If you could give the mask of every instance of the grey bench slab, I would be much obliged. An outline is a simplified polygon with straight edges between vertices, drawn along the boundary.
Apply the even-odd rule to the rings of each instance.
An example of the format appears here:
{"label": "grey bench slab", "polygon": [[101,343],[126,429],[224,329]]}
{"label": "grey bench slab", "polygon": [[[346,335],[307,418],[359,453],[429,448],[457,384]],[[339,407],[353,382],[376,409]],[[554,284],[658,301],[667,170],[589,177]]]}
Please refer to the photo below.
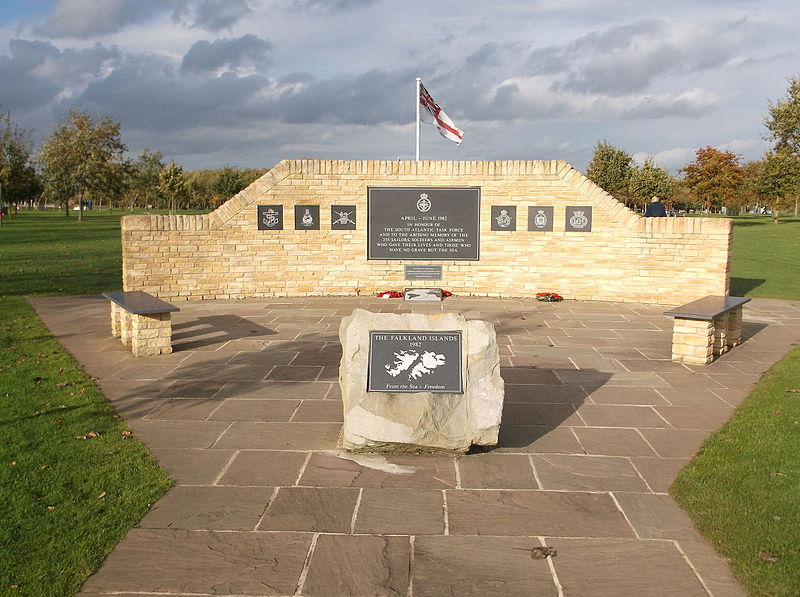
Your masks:
{"label": "grey bench slab", "polygon": [[712,295],[691,302],[669,311],[664,312],[664,315],[685,319],[704,320],[709,321],[750,301],[752,298],[729,296]]}
{"label": "grey bench slab", "polygon": [[119,292],[109,292],[103,293],[104,297],[110,300],[129,312],[137,315],[148,314],[174,312],[180,311],[180,309],[145,292],[141,291],[121,291]]}

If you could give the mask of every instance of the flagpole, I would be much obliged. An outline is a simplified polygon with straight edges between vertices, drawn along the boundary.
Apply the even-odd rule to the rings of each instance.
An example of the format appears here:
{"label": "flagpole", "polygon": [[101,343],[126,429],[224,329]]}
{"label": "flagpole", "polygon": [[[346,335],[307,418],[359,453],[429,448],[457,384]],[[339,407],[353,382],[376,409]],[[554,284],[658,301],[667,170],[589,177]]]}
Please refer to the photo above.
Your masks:
{"label": "flagpole", "polygon": [[416,110],[416,147],[415,158],[418,163],[420,160],[419,153],[420,147],[420,90],[421,78],[417,77],[416,80],[416,94],[415,98]]}

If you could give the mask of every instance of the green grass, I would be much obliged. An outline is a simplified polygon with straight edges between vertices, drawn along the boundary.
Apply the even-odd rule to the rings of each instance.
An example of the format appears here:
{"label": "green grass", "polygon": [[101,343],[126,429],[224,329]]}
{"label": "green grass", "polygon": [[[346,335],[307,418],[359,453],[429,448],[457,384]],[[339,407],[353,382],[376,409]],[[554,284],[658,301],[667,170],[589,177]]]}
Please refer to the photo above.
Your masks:
{"label": "green grass", "polygon": [[126,426],[83,370],[49,333],[22,297],[0,297],[0,447],[0,594],[59,596],[73,594],[110,550],[172,483],[139,440],[127,434]]}
{"label": "green grass", "polygon": [[20,294],[85,294],[121,288],[119,218],[124,214],[87,214],[83,223],[56,211],[22,213],[4,221],[0,230],[0,442],[0,594],[39,597],[72,595],[115,545],[172,483],[138,439],[123,432],[128,430],[90,378],[50,334]]}
{"label": "green grass", "polygon": [[[734,575],[754,596],[795,597],[800,594],[800,442],[800,394],[789,390],[800,390],[800,347],[797,347],[767,372],[751,394],[726,425],[707,440],[699,454],[682,471],[670,491],[677,501],[692,517],[697,527],[712,543],[719,553],[729,558]],[[769,554],[774,554],[778,561],[768,561]]]}
{"label": "green grass", "polygon": [[800,265],[797,260],[800,255],[800,218],[782,217],[780,223],[776,225],[772,223],[771,216],[758,216],[748,215],[734,217],[734,234],[731,269],[732,273],[731,288],[731,295],[800,300]]}
{"label": "green grass", "polygon": [[[84,221],[79,222],[75,213],[66,218],[62,210],[33,211],[21,210],[17,216],[4,220],[0,229],[0,295],[67,295],[88,294],[121,289],[121,251],[120,218],[131,212],[118,210],[113,213],[84,212]],[[185,211],[181,214],[202,213]]]}

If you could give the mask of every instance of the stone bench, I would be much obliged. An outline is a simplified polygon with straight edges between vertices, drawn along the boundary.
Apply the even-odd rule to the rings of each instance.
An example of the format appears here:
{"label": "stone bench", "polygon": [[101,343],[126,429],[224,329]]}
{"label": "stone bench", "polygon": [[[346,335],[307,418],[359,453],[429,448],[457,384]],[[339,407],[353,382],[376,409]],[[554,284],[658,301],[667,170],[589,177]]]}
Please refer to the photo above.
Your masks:
{"label": "stone bench", "polygon": [[178,312],[178,308],[143,291],[103,292],[103,296],[111,301],[111,325],[112,335],[119,337],[124,344],[130,346],[134,356],[145,356],[172,353],[171,338],[171,312]]}
{"label": "stone bench", "polygon": [[674,318],[672,360],[690,364],[708,364],[717,356],[723,354],[741,342],[742,330],[742,305],[750,301],[750,298],[729,296],[707,296],[663,313]]}

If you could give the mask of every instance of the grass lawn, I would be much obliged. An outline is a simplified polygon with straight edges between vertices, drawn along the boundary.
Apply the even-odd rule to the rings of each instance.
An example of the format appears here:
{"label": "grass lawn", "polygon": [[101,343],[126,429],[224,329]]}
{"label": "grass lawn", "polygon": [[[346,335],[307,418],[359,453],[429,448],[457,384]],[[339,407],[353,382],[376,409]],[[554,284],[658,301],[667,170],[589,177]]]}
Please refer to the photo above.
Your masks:
{"label": "grass lawn", "polygon": [[800,253],[800,218],[782,217],[778,225],[773,224],[770,216],[745,215],[734,217],[734,235],[731,270],[731,294],[737,296],[765,297],[800,300],[800,264],[798,260]]}
{"label": "grass lawn", "polygon": [[121,288],[119,214],[89,214],[82,223],[74,216],[65,219],[62,212],[22,212],[0,226],[0,443],[0,595],[59,596],[72,595],[112,548],[172,483],[140,441],[131,435],[98,388],[68,353],[55,341],[21,295],[94,293]]}
{"label": "grass lawn", "polygon": [[726,425],[707,440],[700,453],[682,471],[670,492],[690,515],[698,528],[714,545],[718,552],[730,559],[734,574],[753,596],[794,597],[800,596],[800,457],[800,364],[800,346],[765,374],[750,396],[740,407]]}
{"label": "grass lawn", "polygon": [[137,438],[133,437],[97,387],[68,353],[55,341],[22,297],[0,296],[0,429],[3,435],[0,450],[0,595],[71,596],[109,551],[171,485],[171,481]]}

